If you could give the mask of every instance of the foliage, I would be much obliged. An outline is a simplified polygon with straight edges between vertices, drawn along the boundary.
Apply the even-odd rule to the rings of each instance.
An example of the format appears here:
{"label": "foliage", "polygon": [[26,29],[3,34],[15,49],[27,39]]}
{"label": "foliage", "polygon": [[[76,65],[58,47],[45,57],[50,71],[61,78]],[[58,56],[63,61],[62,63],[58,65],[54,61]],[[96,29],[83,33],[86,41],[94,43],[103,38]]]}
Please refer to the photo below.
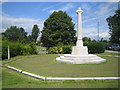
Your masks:
{"label": "foliage", "polygon": [[56,47],[50,47],[48,51],[49,54],[58,54],[62,52],[62,48]]}
{"label": "foliage", "polygon": [[39,35],[39,30],[38,25],[34,25],[32,31],[32,38],[35,43],[37,39],[37,38]]}
{"label": "foliage", "polygon": [[113,43],[120,44],[120,10],[118,10],[116,11],[114,16],[111,16],[106,19],[108,23],[110,31],[109,32],[110,36],[111,34],[110,41]]}
{"label": "foliage", "polygon": [[102,43],[98,42],[91,42],[89,43],[88,44],[88,52],[91,53],[103,53],[105,51],[105,47]]}
{"label": "foliage", "polygon": [[65,46],[61,47],[63,48],[62,54],[70,54],[72,50],[71,46]]}
{"label": "foliage", "polygon": [[30,44],[22,44],[18,42],[14,42],[14,43],[6,40],[2,42],[2,59],[6,59],[8,55],[8,45],[10,48],[10,56],[13,57],[19,55],[23,55],[36,54],[36,50],[35,46],[34,46]]}
{"label": "foliage", "polygon": [[91,38],[87,37],[83,37],[83,42],[90,42],[91,40]]}
{"label": "foliage", "polygon": [[59,46],[57,47],[50,47],[48,51],[49,54],[70,54],[71,52],[71,46]]}
{"label": "foliage", "polygon": [[26,43],[32,43],[33,41],[33,39],[31,35],[29,35],[26,39]]}
{"label": "foliage", "polygon": [[32,34],[28,36],[27,37],[27,32],[24,32],[26,31],[22,28],[23,27],[19,28],[16,26],[11,26],[11,27],[6,29],[6,31],[2,33],[2,40],[7,40],[15,42],[19,42],[23,44],[34,42],[36,42],[37,38],[39,35],[39,29],[37,25],[34,25],[32,30]]}
{"label": "foliage", "polygon": [[88,46],[89,42],[91,42],[91,38],[87,37],[83,37],[82,40],[83,40],[83,44],[84,46]]}
{"label": "foliage", "polygon": [[61,11],[57,11],[59,12],[53,12],[49,17],[44,23],[44,27],[42,32],[40,33],[42,33],[41,40],[42,44],[43,42],[43,46],[48,47],[58,46],[58,45],[62,43],[64,45],[68,45],[72,42],[76,43],[75,42],[75,35],[76,31],[74,29],[74,25],[72,21],[72,18],[71,17],[66,14],[68,13]]}
{"label": "foliage", "polygon": [[83,46],[88,46],[89,42],[83,42]]}
{"label": "foliage", "polygon": [[26,31],[22,28],[18,28],[15,26],[10,26],[12,27],[8,28],[7,29],[3,34],[8,40],[16,42],[16,41],[23,42],[24,42],[24,40],[27,36],[27,32],[24,32]]}

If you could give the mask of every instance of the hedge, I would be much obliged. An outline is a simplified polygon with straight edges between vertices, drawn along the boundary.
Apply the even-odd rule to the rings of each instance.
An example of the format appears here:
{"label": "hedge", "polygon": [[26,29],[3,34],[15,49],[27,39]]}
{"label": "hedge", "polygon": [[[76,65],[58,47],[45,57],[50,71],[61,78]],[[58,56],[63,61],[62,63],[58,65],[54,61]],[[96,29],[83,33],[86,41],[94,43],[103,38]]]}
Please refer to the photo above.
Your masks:
{"label": "hedge", "polygon": [[88,52],[92,54],[99,53],[104,53],[105,49],[105,46],[100,42],[89,42],[88,45]]}
{"label": "hedge", "polygon": [[57,46],[59,47],[55,46],[57,47],[51,47],[48,49],[48,53],[51,54],[70,54],[71,52],[71,46]]}
{"label": "hedge", "polygon": [[18,42],[12,42],[5,40],[6,41],[2,41],[2,59],[6,59],[8,55],[8,45],[10,48],[10,57],[13,57],[19,55],[23,55],[36,54],[37,52],[36,51],[36,47],[30,44],[22,44]]}
{"label": "hedge", "polygon": [[[106,50],[105,49],[104,45],[100,42],[87,42],[83,44],[88,47],[88,53],[93,54],[98,53],[102,53]],[[72,48],[71,50],[71,46],[55,46],[57,47],[52,47],[48,49],[48,53],[51,54],[71,54]]]}

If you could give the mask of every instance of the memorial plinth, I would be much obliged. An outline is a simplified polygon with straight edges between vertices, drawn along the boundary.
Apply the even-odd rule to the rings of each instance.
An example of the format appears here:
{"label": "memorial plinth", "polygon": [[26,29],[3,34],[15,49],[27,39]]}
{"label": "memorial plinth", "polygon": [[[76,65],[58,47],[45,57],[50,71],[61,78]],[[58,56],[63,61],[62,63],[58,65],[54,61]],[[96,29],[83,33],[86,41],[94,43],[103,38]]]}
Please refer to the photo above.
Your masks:
{"label": "memorial plinth", "polygon": [[73,46],[72,49],[72,53],[70,54],[66,54],[62,56],[56,58],[57,61],[59,62],[63,62],[71,64],[96,64],[106,61],[106,60],[102,58],[97,56],[97,55],[88,54],[88,50],[87,46],[83,46],[82,35],[82,16],[81,15],[83,12],[84,11],[79,8],[76,12],[78,15],[78,20],[77,35],[77,39],[76,46]]}

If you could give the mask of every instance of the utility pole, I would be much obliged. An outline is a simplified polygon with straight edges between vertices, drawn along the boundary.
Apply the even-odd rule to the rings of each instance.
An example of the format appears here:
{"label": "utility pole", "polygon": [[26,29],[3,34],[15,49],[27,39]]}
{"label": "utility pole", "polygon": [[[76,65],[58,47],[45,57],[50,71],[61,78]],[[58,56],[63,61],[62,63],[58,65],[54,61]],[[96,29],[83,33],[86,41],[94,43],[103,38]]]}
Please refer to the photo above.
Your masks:
{"label": "utility pole", "polygon": [[98,23],[98,42],[99,40],[99,21]]}
{"label": "utility pole", "polygon": [[10,49],[8,45],[8,59],[10,59]]}

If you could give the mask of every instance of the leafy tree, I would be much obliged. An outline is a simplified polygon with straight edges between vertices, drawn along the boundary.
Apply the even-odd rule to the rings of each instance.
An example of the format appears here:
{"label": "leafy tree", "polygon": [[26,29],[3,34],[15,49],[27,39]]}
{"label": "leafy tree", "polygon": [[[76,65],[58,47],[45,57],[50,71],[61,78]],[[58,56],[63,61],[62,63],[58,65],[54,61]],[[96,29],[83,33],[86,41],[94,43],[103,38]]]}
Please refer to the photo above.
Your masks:
{"label": "leafy tree", "polygon": [[90,42],[91,40],[91,38],[87,37],[83,37],[83,42]]}
{"label": "leafy tree", "polygon": [[16,42],[17,41],[18,41],[22,42],[27,36],[27,32],[24,32],[26,31],[22,28],[18,28],[15,26],[11,26],[11,27],[6,29],[6,30],[3,34],[8,40]]}
{"label": "leafy tree", "polygon": [[39,30],[38,25],[34,25],[32,31],[32,38],[35,43],[37,39],[37,38],[39,35]]}
{"label": "leafy tree", "polygon": [[27,42],[28,43],[34,42],[33,41],[33,39],[31,35],[29,35],[26,40]]}
{"label": "leafy tree", "polygon": [[75,40],[75,33],[76,33],[74,29],[74,25],[72,21],[72,18],[71,17],[66,14],[68,13],[61,11],[57,11],[59,12],[53,12],[49,17],[44,23],[44,27],[42,32],[41,41],[45,47],[51,47],[61,45],[68,45],[75,42],[76,38]]}
{"label": "leafy tree", "polygon": [[23,43],[27,43],[26,38],[27,40],[27,32],[25,32],[25,31],[21,26],[20,30],[21,34],[21,38],[20,42]]}
{"label": "leafy tree", "polygon": [[82,40],[83,40],[83,44],[84,46],[88,46],[88,43],[91,42],[91,38],[87,37],[83,37]]}
{"label": "leafy tree", "polygon": [[96,42],[95,38],[94,40],[93,38],[92,42]]}
{"label": "leafy tree", "polygon": [[116,43],[120,44],[120,10],[117,10],[115,13],[115,15],[111,16],[106,19],[108,23],[110,31],[109,32],[111,36],[110,38],[110,42],[115,43]]}
{"label": "leafy tree", "polygon": [[21,27],[20,30],[21,33],[23,38],[27,38],[27,32],[25,32],[24,28]]}

